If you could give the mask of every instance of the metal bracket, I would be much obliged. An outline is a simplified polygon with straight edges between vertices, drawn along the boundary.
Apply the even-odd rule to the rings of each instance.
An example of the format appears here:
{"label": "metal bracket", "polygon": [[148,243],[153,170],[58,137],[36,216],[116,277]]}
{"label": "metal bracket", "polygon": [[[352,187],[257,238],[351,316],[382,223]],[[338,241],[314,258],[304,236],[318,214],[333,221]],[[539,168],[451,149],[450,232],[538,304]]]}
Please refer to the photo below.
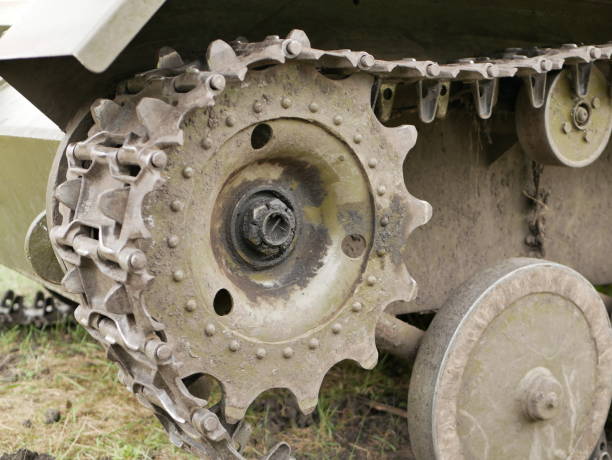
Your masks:
{"label": "metal bracket", "polygon": [[541,108],[544,104],[546,95],[547,81],[547,73],[540,73],[538,74],[534,74],[524,77],[523,80],[527,88],[527,90],[531,104],[535,108]]}
{"label": "metal bracket", "polygon": [[446,110],[448,105],[449,87],[450,85],[448,81],[436,80],[437,81],[425,80],[419,80],[417,83],[417,93],[419,117],[423,123],[431,123],[437,116],[442,111],[442,119],[446,114]]}
{"label": "metal bracket", "polygon": [[378,90],[378,96],[376,100],[376,112],[380,121],[384,123],[390,119],[394,102],[396,91],[397,83],[380,83]]}
{"label": "metal bracket", "polygon": [[488,119],[491,117],[493,109],[497,101],[498,87],[498,79],[491,79],[489,80],[477,80],[472,83],[472,86],[474,101],[478,116],[482,119]]}
{"label": "metal bracket", "polygon": [[587,95],[590,78],[593,63],[578,63],[571,66],[572,72],[572,83],[575,94],[579,97],[584,97]]}

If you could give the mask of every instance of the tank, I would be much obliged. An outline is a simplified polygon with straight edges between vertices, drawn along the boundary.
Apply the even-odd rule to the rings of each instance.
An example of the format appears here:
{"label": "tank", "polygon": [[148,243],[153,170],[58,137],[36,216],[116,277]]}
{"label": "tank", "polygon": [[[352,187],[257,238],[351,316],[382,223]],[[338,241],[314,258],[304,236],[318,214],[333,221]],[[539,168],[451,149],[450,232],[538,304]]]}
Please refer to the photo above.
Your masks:
{"label": "tank", "polygon": [[[323,377],[337,363],[349,359],[370,370],[382,352],[398,355],[412,368],[408,404],[410,443],[417,459],[606,459],[604,427],[612,397],[612,337],[607,307],[594,286],[611,283],[612,151],[609,144],[612,122],[609,21],[612,2],[518,1],[354,1],[301,3],[166,0],[35,1],[0,40],[0,76],[65,133],[41,144],[25,131],[21,143],[5,150],[3,193],[10,197],[0,262],[24,271],[80,305],[73,315],[120,366],[119,380],[160,420],[172,442],[204,458],[244,459],[245,411],[263,391],[280,388],[290,390],[304,414],[315,410]],[[281,441],[263,458],[287,459],[300,454]],[[223,389],[220,404],[209,404],[214,381]],[[29,193],[14,193],[11,179]]]}

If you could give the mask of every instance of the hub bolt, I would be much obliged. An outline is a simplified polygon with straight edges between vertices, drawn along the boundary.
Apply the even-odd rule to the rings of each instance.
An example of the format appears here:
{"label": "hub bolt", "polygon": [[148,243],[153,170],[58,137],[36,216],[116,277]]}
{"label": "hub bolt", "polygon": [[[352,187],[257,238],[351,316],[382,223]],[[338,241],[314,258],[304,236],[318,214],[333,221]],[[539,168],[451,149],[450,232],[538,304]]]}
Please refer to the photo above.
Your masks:
{"label": "hub bolt", "polygon": [[271,256],[287,248],[290,244],[295,233],[295,217],[292,210],[280,199],[271,197],[266,197],[252,203],[246,214],[243,229],[243,236],[248,243],[256,250],[264,255]]}

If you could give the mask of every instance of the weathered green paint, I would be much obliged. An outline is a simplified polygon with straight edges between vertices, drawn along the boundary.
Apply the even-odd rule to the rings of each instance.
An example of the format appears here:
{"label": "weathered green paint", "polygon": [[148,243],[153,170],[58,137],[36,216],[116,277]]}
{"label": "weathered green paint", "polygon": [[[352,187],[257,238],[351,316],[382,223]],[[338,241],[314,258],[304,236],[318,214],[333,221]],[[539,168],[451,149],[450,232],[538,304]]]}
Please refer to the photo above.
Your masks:
{"label": "weathered green paint", "polygon": [[8,136],[0,136],[0,157],[3,165],[0,169],[0,235],[2,235],[0,247],[0,263],[32,277],[32,268],[24,253],[25,236],[32,221],[39,213],[45,209],[45,196],[48,174],[59,142],[54,139],[43,139]]}

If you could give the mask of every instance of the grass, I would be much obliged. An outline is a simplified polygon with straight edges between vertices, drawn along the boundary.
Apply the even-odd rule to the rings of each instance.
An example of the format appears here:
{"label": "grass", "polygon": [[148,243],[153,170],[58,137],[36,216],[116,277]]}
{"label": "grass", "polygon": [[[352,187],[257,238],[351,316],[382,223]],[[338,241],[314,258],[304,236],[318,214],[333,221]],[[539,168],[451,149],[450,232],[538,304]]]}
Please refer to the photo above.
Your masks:
{"label": "grass", "polygon": [[[192,459],[196,458],[171,445],[161,425],[116,379],[117,367],[107,360],[101,347],[81,328],[73,324],[60,324],[44,331],[31,327],[14,328],[0,333],[0,455],[25,448],[41,453],[48,453],[58,459]],[[249,458],[260,456],[278,441],[286,441],[292,446],[298,459],[411,459],[405,418],[373,408],[368,403],[377,402],[405,410],[409,377],[406,365],[389,357],[384,357],[374,371],[366,371],[349,362],[343,362],[333,368],[324,381],[318,406],[314,414],[306,417],[300,413],[292,396],[286,391],[272,390],[259,397],[248,412],[247,421],[253,425],[253,433],[245,455]],[[33,295],[40,287],[21,276],[0,267],[0,292],[11,287],[20,294]],[[45,411],[55,408],[61,412],[60,422],[44,424]]]}

